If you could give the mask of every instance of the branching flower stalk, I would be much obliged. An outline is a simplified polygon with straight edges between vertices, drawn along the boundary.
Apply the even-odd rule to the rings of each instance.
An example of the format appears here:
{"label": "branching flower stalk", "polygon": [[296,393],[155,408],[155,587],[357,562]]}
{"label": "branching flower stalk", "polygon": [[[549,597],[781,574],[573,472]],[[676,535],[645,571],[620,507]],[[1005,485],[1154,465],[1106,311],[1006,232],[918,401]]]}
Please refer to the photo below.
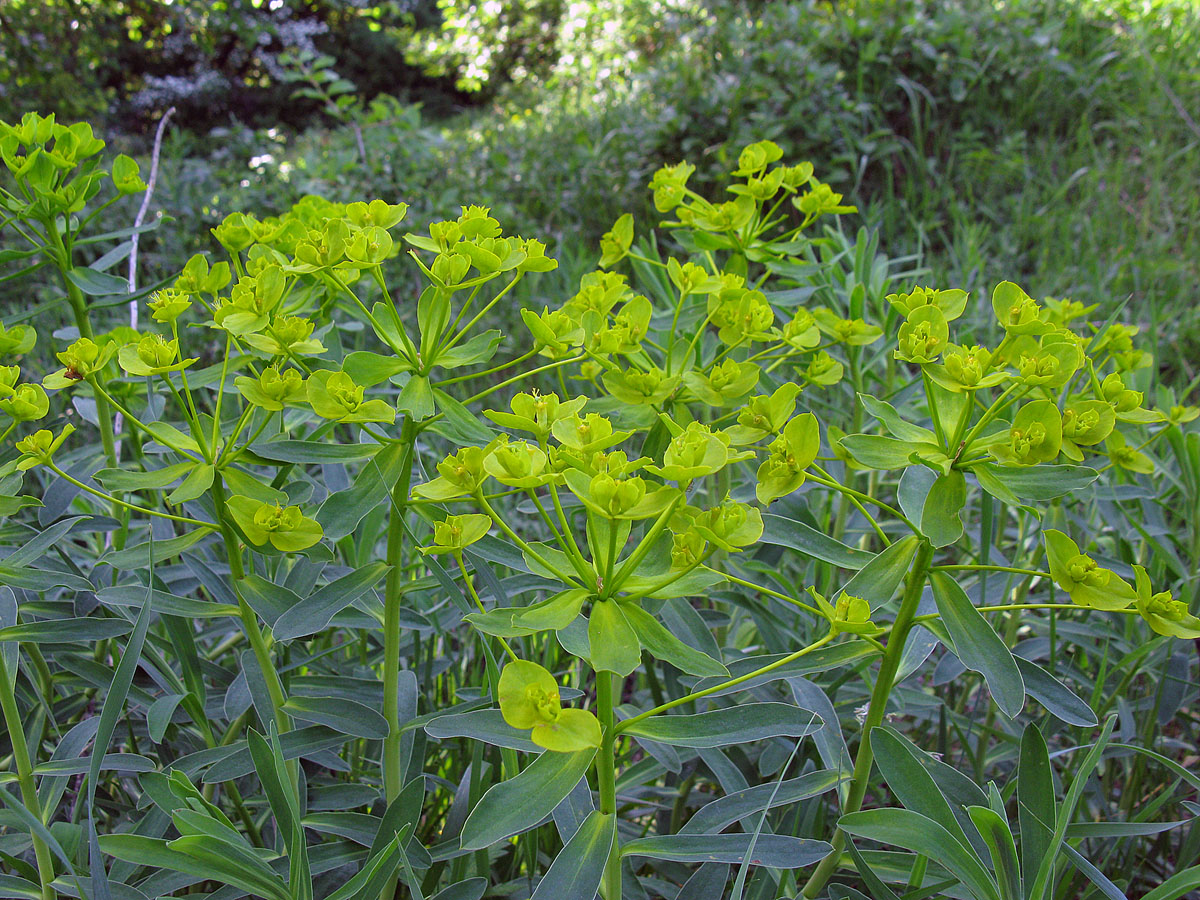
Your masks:
{"label": "branching flower stalk", "polygon": [[[25,739],[25,727],[16,704],[13,679],[5,662],[0,658],[0,708],[13,750],[13,761],[15,766],[21,801],[27,812],[41,824],[46,824],[39,797],[33,771],[34,762]],[[35,833],[31,835],[41,889],[40,900],[56,900],[57,893],[52,884],[54,877],[54,866],[50,850],[40,835]]]}
{"label": "branching flower stalk", "polygon": [[[908,636],[915,619],[932,561],[933,549],[927,541],[922,541],[918,548],[906,581],[906,585],[876,678],[861,732],[849,789],[841,810],[843,815],[860,810],[868,788],[874,758],[870,743],[871,733],[883,721],[896,674],[900,666]],[[818,865],[803,888],[804,898],[816,898],[840,864],[847,836],[839,827],[831,838],[832,850]]]}

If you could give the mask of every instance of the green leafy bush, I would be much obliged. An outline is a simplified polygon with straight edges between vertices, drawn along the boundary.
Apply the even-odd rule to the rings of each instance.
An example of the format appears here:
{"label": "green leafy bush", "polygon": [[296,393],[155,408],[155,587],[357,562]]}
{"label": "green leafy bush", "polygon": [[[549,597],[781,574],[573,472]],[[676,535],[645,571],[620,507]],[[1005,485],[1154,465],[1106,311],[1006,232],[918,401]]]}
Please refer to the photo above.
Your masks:
{"label": "green leafy bush", "polygon": [[[770,140],[741,148],[723,200],[695,191],[687,161],[657,170],[648,187],[679,252],[663,256],[657,238],[624,214],[601,237],[598,264],[566,299],[521,309],[522,330],[507,336],[487,325],[520,285],[556,270],[541,240],[508,234],[484,206],[404,234],[405,203],[304,199],[278,218],[233,211],[212,231],[228,258],[195,257],[145,299],[147,327],[100,329],[103,303],[130,301],[101,266],[78,266],[76,248],[127,236],[88,234],[100,197],[142,190],[136,163],[119,156],[106,166],[90,128],[31,115],[2,129],[7,229],[25,246],[5,262],[58,272],[76,327],[48,335],[25,323],[0,330],[2,411],[0,691],[12,773],[0,787],[4,888],[15,896],[164,896],[181,890],[269,898],[572,896],[888,897],[905,890],[995,899],[1131,891],[1162,900],[1183,896],[1197,884],[1196,843],[1183,828],[1198,781],[1177,759],[1196,723],[1178,710],[1195,663],[1174,652],[1178,639],[1200,637],[1200,621],[1171,592],[1169,552],[1149,532],[1135,547],[1097,512],[1110,497],[1142,496],[1162,441],[1193,442],[1194,407],[1149,408],[1128,378],[1151,362],[1124,326],[1072,301],[1036,300],[1007,280],[990,292],[991,325],[972,328],[966,291],[903,284],[870,240],[816,227],[853,210],[807,163],[789,164]],[[419,271],[420,290],[395,290],[400,264]]]}

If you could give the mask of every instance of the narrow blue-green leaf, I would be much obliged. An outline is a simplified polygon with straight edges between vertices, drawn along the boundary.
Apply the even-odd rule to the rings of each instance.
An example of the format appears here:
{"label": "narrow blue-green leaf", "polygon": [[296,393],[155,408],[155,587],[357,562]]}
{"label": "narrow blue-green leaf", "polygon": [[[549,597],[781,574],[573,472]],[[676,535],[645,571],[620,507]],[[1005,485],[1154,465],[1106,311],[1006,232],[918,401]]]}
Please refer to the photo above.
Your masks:
{"label": "narrow blue-green leaf", "polygon": [[920,757],[925,755],[903,735],[882,725],[872,730],[869,737],[875,760],[888,786],[905,807],[930,819],[948,831],[964,848],[970,848],[970,841],[947,801]]}
{"label": "narrow blue-green leaf", "polygon": [[488,879],[477,877],[449,886],[434,896],[429,900],[481,900],[488,887]]}
{"label": "narrow blue-green leaf", "polygon": [[816,713],[789,704],[776,702],[760,702],[688,715],[656,715],[621,729],[622,733],[677,747],[712,748],[782,736],[801,737],[812,733],[823,725]]}
{"label": "narrow blue-green leaf", "polygon": [[210,879],[219,879],[268,900],[292,900],[283,882],[263,861],[248,853],[240,853],[230,844],[202,835],[183,837],[169,843],[165,840],[133,834],[100,835],[100,847],[108,855],[144,866],[154,866]]}
{"label": "narrow blue-green leaf", "polygon": [[587,771],[597,751],[591,749],[572,753],[545,752],[516,776],[492,786],[484,795],[468,817],[461,834],[461,845],[464,850],[480,850],[534,827],[547,817]]}
{"label": "narrow blue-green leaf", "polygon": [[735,822],[765,809],[794,804],[833,789],[842,780],[848,778],[848,774],[829,770],[818,770],[778,783],[768,783],[747,788],[710,802],[697,811],[683,827],[679,833],[707,834],[718,833]]}
{"label": "narrow blue-green leaf", "polygon": [[273,728],[271,744],[259,733],[251,729],[247,735],[248,745],[256,771],[286,848],[289,862],[289,884],[294,900],[312,900],[312,881],[306,839],[300,820],[299,802],[295,794],[295,783],[288,773]]}
{"label": "narrow blue-green leaf", "polygon": [[184,694],[167,694],[157,699],[147,711],[147,730],[152,742],[156,744],[161,743],[175,711],[180,702],[186,698]]}
{"label": "narrow blue-green leaf", "polygon": [[126,294],[128,290],[128,281],[123,278],[96,271],[88,267],[75,267],[65,272],[67,279],[84,294],[90,296],[106,296],[118,294]]}
{"label": "narrow blue-green leaf", "polygon": [[282,641],[317,633],[325,628],[333,616],[367,593],[384,575],[390,567],[382,562],[373,562],[321,588],[281,615],[274,624],[272,631],[276,639]]}
{"label": "narrow blue-green leaf", "polygon": [[113,681],[103,701],[97,735],[93,743],[87,781],[87,807],[89,811],[93,809],[99,771],[119,718],[123,710],[126,698],[140,659],[150,621],[150,609],[148,604],[142,608],[113,677]]}
{"label": "narrow blue-green leaf", "polygon": [[528,752],[541,752],[541,748],[530,740],[527,733],[516,729],[506,723],[498,709],[481,709],[468,712],[437,716],[426,723],[424,729],[429,736],[437,739],[468,738],[481,741],[495,746]]}
{"label": "narrow blue-green leaf", "polygon": [[400,863],[402,853],[400,846],[409,831],[407,825],[402,833],[397,833],[378,853],[371,856],[356,875],[340,888],[327,896],[324,900],[365,900],[369,897],[376,897],[394,874]]}
{"label": "narrow blue-green leaf", "polygon": [[283,705],[284,711],[296,718],[329,727],[348,735],[381,740],[388,735],[388,722],[378,711],[359,703],[344,698],[324,697],[290,697]]}
{"label": "narrow blue-green leaf", "polygon": [[7,567],[22,568],[35,562],[68,533],[77,526],[90,520],[90,516],[80,516],[59,521],[33,537],[2,560]]}
{"label": "narrow blue-green leaf", "polygon": [[799,521],[779,515],[764,512],[762,516],[764,527],[761,542],[790,548],[805,555],[845,569],[858,570],[874,558],[873,554],[850,547]]}
{"label": "narrow blue-green leaf", "polygon": [[1067,829],[1073,817],[1080,798],[1094,769],[1099,762],[1117,721],[1117,716],[1111,716],[1104,724],[1100,735],[1080,764],[1064,799],[1057,809],[1054,832],[1036,873],[1029,895],[1033,900],[1045,900],[1053,895],[1055,861],[1065,838]]}
{"label": "narrow blue-green leaf", "polygon": [[104,554],[98,562],[119,571],[142,570],[171,558],[178,556],[185,550],[212,534],[213,530],[196,527],[193,531],[171,539],[144,542],[122,550],[111,550]]}
{"label": "narrow blue-green leaf", "polygon": [[[98,764],[98,771],[115,771],[127,773],[140,773],[153,771],[158,767],[154,761],[142,755],[129,753],[106,753]],[[35,774],[50,776],[62,776],[87,774],[95,763],[94,750],[92,755],[80,758],[51,760],[37,764],[34,769]]]}
{"label": "narrow blue-green leaf", "polygon": [[[326,726],[312,725],[284,733],[280,738],[284,759],[294,759],[341,746],[346,742],[345,734]],[[216,758],[205,772],[202,779],[204,783],[218,783],[251,774],[254,770],[253,761],[246,743],[243,739],[223,749],[224,754]]]}
{"label": "narrow blue-green leaf", "polygon": [[937,477],[926,498],[921,512],[920,525],[922,532],[927,536],[934,547],[945,547],[957,541],[963,535],[963,525],[959,514],[966,503],[966,486],[965,479],[961,472],[956,470]]}
{"label": "narrow blue-green leaf", "polygon": [[1142,900],[1178,900],[1190,892],[1200,888],[1200,866],[1193,866],[1185,870],[1177,872],[1159,885],[1143,896]]}
{"label": "narrow blue-green leaf", "polygon": [[705,863],[700,865],[680,890],[676,900],[710,900],[717,897],[723,897],[728,881],[730,870],[729,864],[721,863]]}
{"label": "narrow blue-green leaf", "polygon": [[78,876],[71,859],[50,831],[41,820],[25,807],[21,800],[11,795],[4,786],[0,786],[0,801],[36,835],[42,839],[56,857],[63,863],[64,869],[73,876]]}
{"label": "narrow blue-green leaf", "polygon": [[315,517],[322,526],[325,536],[331,540],[336,541],[354,532],[364,517],[387,498],[391,486],[395,483],[405,461],[411,463],[411,457],[407,455],[403,444],[395,443],[384,448],[362,467],[350,488],[329,495],[319,508]]}
{"label": "narrow blue-green leaf", "polygon": [[841,829],[852,835],[903,848],[930,857],[959,878],[978,900],[1000,900],[999,892],[990,875],[976,855],[964,846],[940,825],[927,817],[907,809],[885,808],[852,813],[842,816],[838,823]]}
{"label": "narrow blue-green leaf", "polygon": [[644,649],[657,659],[664,661],[689,674],[699,676],[728,676],[729,672],[721,662],[698,650],[691,647],[676,637],[652,615],[633,603],[622,604],[622,610]]}
{"label": "narrow blue-green leaf", "polygon": [[380,451],[382,445],[373,443],[365,444],[337,444],[292,440],[259,442],[250,449],[257,455],[266,459],[279,462],[299,464],[330,464],[356,462],[371,458]]}
{"label": "narrow blue-green leaf", "polygon": [[911,535],[894,543],[879,553],[842,586],[841,591],[848,595],[866,599],[873,610],[888,602],[893,596],[908,572],[920,541],[916,536]]}
{"label": "narrow blue-green leaf", "polygon": [[[708,696],[713,699],[750,690],[761,685],[801,675],[808,675],[840,668],[877,654],[878,650],[866,641],[844,639],[838,643],[825,646],[807,655],[739,684],[716,691]],[[732,659],[728,667],[732,676],[739,677],[758,670],[778,661],[788,654],[772,654]],[[706,690],[717,687],[730,679],[723,677],[712,677],[697,681],[692,690]]]}
{"label": "narrow blue-green leaf", "polygon": [[[897,896],[884,882],[880,876],[857,848],[853,841],[848,841],[847,847],[855,866],[856,870],[871,894],[870,900],[900,900]],[[831,886],[831,896],[833,887]]]}
{"label": "narrow blue-green leaf", "polygon": [[1020,829],[1022,869],[1025,875],[1024,896],[1028,898],[1033,887],[1033,877],[1048,852],[1055,821],[1055,795],[1050,758],[1045,740],[1037,726],[1032,722],[1025,726],[1021,741],[1017,777],[1018,824]]}
{"label": "narrow blue-green leaf", "polygon": [[1076,868],[1082,873],[1110,900],[1128,900],[1125,894],[1106,876],[1093,864],[1079,853],[1070,843],[1063,842],[1062,849],[1067,857]]}
{"label": "narrow blue-green leaf", "polygon": [[177,596],[163,591],[151,590],[143,585],[120,585],[101,589],[97,594],[97,599],[103,606],[120,608],[141,609],[148,599],[153,613],[193,619],[203,619],[235,616],[239,615],[239,608],[235,605]]}
{"label": "narrow blue-green leaf", "polygon": [[538,885],[531,900],[565,900],[569,898],[594,898],[607,862],[612,852],[616,831],[616,815],[593,811],[559,853]]}
{"label": "narrow blue-green leaf", "polygon": [[121,468],[103,469],[95,473],[93,478],[110,491],[131,491],[164,488],[190,473],[197,466],[192,461],[185,462],[146,471],[131,471]]}
{"label": "narrow blue-green leaf", "polygon": [[1021,877],[1015,842],[1007,822],[989,807],[972,806],[967,809],[968,814],[986,845],[990,854],[998,888],[1002,900],[1021,900]]}
{"label": "narrow blue-green leaf", "polygon": [[955,581],[943,572],[933,572],[931,582],[938,609],[954,644],[955,652],[965,666],[983,675],[998,706],[1010,717],[1016,717],[1024,704],[1025,686],[1021,673],[1011,651]]}
{"label": "narrow blue-green leaf", "polygon": [[[0,586],[0,632],[17,624],[18,612],[18,606],[15,593],[9,586]],[[4,665],[10,681],[15,681],[17,675],[19,646],[18,642],[2,642],[0,646],[0,665]]]}
{"label": "narrow blue-green leaf", "polygon": [[981,486],[990,493],[999,494],[1006,492],[1017,499],[1044,502],[1068,494],[1076,494],[1091,484],[1100,476],[1096,469],[1085,466],[1059,465],[1044,465],[1025,467],[1002,466],[989,463],[982,463],[972,468],[978,478]]}
{"label": "narrow blue-green leaf", "polygon": [[1098,724],[1097,716],[1088,704],[1060,681],[1036,664],[1021,657],[1015,657],[1016,664],[1021,673],[1026,693],[1040,703],[1052,714],[1068,724],[1083,727],[1091,727]]}
{"label": "narrow blue-green leaf", "polygon": [[[1156,822],[1080,822],[1071,824],[1067,830],[1067,839],[1113,838],[1156,835],[1193,823],[1193,819],[1183,819],[1174,821]],[[1109,746],[1117,747],[1116,743]]]}
{"label": "narrow blue-green leaf", "polygon": [[842,437],[840,445],[854,460],[866,468],[884,470],[903,468],[913,464],[913,458],[919,454],[920,458],[945,459],[938,446],[933,443],[902,440],[878,435],[854,434]]}
{"label": "narrow blue-green leaf", "polygon": [[97,830],[95,826],[94,809],[89,809],[87,827],[88,855],[90,876],[91,900],[112,900],[112,894],[107,871],[104,866],[103,855],[99,847]]}
{"label": "narrow blue-green leaf", "polygon": [[45,591],[60,587],[69,590],[86,592],[93,590],[93,585],[86,579],[74,574],[24,567],[16,568],[0,564],[0,583],[11,587],[37,591]]}
{"label": "narrow blue-green leaf", "polygon": [[103,619],[92,617],[82,617],[17,624],[0,630],[0,642],[15,641],[26,643],[65,643],[98,641],[128,634],[133,628],[133,624],[121,619]]}
{"label": "narrow blue-green leaf", "polygon": [[800,868],[815,863],[828,855],[832,848],[827,842],[780,835],[762,834],[731,833],[714,835],[689,834],[659,835],[636,839],[621,846],[622,857],[634,856],[696,864],[709,862],[737,864],[747,861],[752,865],[786,869]]}

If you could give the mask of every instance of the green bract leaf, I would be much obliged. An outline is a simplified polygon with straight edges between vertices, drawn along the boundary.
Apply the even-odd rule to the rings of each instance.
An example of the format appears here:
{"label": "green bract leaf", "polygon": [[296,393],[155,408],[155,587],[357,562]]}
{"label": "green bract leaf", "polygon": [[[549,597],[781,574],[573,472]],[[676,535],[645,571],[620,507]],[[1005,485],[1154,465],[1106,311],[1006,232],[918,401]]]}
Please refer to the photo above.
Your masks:
{"label": "green bract leaf", "polygon": [[759,502],[765,505],[796,490],[805,480],[805,471],[816,459],[820,446],[819,424],[814,414],[806,413],[791,420],[784,428],[782,434],[771,443],[767,458],[760,467],[757,474],[756,496]]}
{"label": "green bract leaf", "polygon": [[337,421],[362,423],[375,422],[392,423],[395,419],[395,410],[381,399],[364,400],[364,387],[355,384],[349,374],[327,370],[316,370],[307,379],[307,398],[317,415]]}
{"label": "green bract leaf", "polygon": [[236,523],[252,544],[260,546],[269,543],[281,552],[295,552],[312,546],[321,540],[323,533],[319,524],[313,519],[305,517],[298,506],[286,506],[258,501],[246,496],[234,495],[228,499],[228,506]]}
{"label": "green bract leaf", "polygon": [[604,600],[591,605],[588,633],[591,650],[591,664],[599,671],[610,671],[622,676],[627,676],[639,665],[641,658],[641,644],[635,631],[626,617],[620,604],[614,600]]}
{"label": "green bract leaf", "polygon": [[1137,598],[1136,592],[1129,584],[1110,570],[1100,566],[1091,557],[1081,553],[1077,544],[1064,533],[1053,529],[1043,531],[1049,569],[1057,585],[1069,594],[1073,602],[1083,606],[1109,610],[1126,608]]}
{"label": "green bract leaf", "polygon": [[1062,421],[1058,408],[1050,401],[1040,400],[1027,403],[1019,409],[1007,434],[990,448],[993,455],[1004,464],[1015,466],[1030,466],[1051,462],[1057,457],[1062,446]]}

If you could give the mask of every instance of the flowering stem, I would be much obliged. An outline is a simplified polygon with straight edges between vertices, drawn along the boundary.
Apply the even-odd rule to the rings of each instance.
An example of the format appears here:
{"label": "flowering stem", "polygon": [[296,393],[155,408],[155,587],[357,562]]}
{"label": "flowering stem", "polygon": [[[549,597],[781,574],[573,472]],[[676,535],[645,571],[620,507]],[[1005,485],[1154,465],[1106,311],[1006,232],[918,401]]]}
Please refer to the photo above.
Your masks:
{"label": "flowering stem", "polygon": [[[518,283],[522,280],[523,273],[519,273],[464,326],[443,346],[438,347],[437,353],[443,353],[454,347],[480,320],[490,310]],[[462,312],[466,312],[465,306]],[[457,318],[455,324],[457,326]],[[460,313],[459,320],[462,314]]]}
{"label": "flowering stem", "polygon": [[474,495],[476,502],[510,540],[527,555],[570,586],[578,586],[577,577],[564,572],[549,562],[530,545],[516,534],[488,502],[481,490],[477,490]]}
{"label": "flowering stem", "polygon": [[210,444],[213,448],[217,447],[221,424],[221,410],[228,370],[232,336],[227,333],[225,351],[223,356],[221,376],[216,386],[216,397],[213,414],[213,423]]}
{"label": "flowering stem", "polygon": [[[614,693],[621,676],[607,671],[596,671],[596,686],[597,712],[602,729],[602,742],[595,761],[599,799],[599,813],[612,815],[616,813],[616,784],[615,741],[617,734],[614,710]],[[601,888],[603,900],[621,900],[622,893],[619,836],[614,836],[613,848],[605,867]]]}
{"label": "flowering stem", "polygon": [[[1027,387],[1018,381],[1008,386],[984,413],[975,425],[961,441],[962,451],[960,456],[970,449],[975,440],[986,426],[1002,412],[1009,405],[1027,394],[1031,388]],[[1014,397],[1009,396],[1022,387],[1026,387],[1024,391]]]}
{"label": "flowering stem", "polygon": [[399,472],[391,493],[391,508],[387,534],[386,561],[390,567],[386,575],[384,610],[384,660],[383,677],[384,717],[388,724],[388,734],[384,742],[384,785],[386,803],[391,804],[400,793],[404,776],[401,757],[401,724],[399,720],[399,679],[401,633],[400,618],[404,584],[403,561],[405,523],[417,432],[416,423],[407,415],[402,425],[401,440],[404,450]]}
{"label": "flowering stem", "polygon": [[[870,742],[871,732],[882,722],[893,685],[931,566],[933,547],[924,539],[918,548],[888,641],[870,700],[855,760],[850,788],[842,808],[842,815],[858,811],[861,807],[867,790],[873,762],[873,754]],[[846,840],[845,834],[839,827],[832,838],[832,850],[815,869],[805,886],[802,897],[815,899],[838,867]]]}
{"label": "flowering stem", "polygon": [[[841,484],[828,475],[822,468],[814,464],[811,468],[819,475],[809,474],[807,477],[815,482],[839,492],[853,499],[864,500],[873,504],[904,522],[915,534],[920,535],[920,530],[899,510],[869,495],[845,486]],[[878,525],[872,521],[877,532],[881,530]]]}
{"label": "flowering stem", "polygon": [[752,680],[790,663],[826,645],[837,635],[831,630],[824,637],[794,653],[785,656],[765,666],[710,687],[663,703],[651,709],[623,721],[615,727],[618,734],[639,722],[677,707],[729,689]]}
{"label": "flowering stem", "polygon": [[572,530],[570,522],[567,518],[558,493],[556,486],[553,482],[548,485],[551,499],[561,528],[561,532],[566,542],[564,546],[570,556],[574,559],[576,569],[582,576],[586,574],[590,566],[584,557]]}
{"label": "flowering stem", "polygon": [[469,407],[474,403],[510,385],[541,372],[557,368],[580,361],[585,358],[585,354],[567,358],[539,367],[521,373],[486,389],[463,401],[463,404]]}
{"label": "flowering stem", "polygon": [[727,573],[706,567],[707,570],[719,575],[732,582],[794,605],[823,619],[825,615],[818,609],[786,594]]}
{"label": "flowering stem", "polygon": [[473,372],[432,383],[434,387],[442,388],[448,385],[468,380],[490,376],[498,372],[524,362],[537,353],[535,348],[512,360],[483,371]]}
{"label": "flowering stem", "polygon": [[[455,551],[454,557],[463,577],[464,583],[471,598],[481,614],[486,614],[487,611],[480,598],[465,564],[462,551]],[[497,639],[510,658],[515,661],[520,660],[508,643],[503,637],[497,636]]]}
{"label": "flowering stem", "polygon": [[[23,723],[16,705],[13,680],[4,661],[0,659],[0,705],[3,715],[3,720],[10,737],[22,802],[26,809],[40,824],[44,822],[33,771],[33,763],[25,740]],[[38,834],[32,834],[32,839],[41,887],[41,900],[55,900],[57,895],[52,885],[54,874],[53,862],[48,847]]]}
{"label": "flowering stem", "polygon": [[628,593],[623,599],[628,600],[641,599],[657,593],[674,583],[689,575],[703,564],[716,552],[716,548],[709,548],[699,559],[687,567],[674,572],[662,580],[639,590]]}
{"label": "flowering stem", "polygon": [[654,543],[665,528],[678,507],[684,499],[683,494],[679,494],[659,516],[620,568],[604,587],[603,597],[611,597],[617,592],[629,575],[633,573],[652,548]]}
{"label": "flowering stem", "polygon": [[[57,265],[61,272],[80,337],[94,339],[94,333],[87,310],[87,303],[80,289],[66,275],[73,267],[72,254],[58,231],[56,223],[52,221],[47,224],[47,234],[53,246]],[[96,396],[96,413],[104,455],[110,467],[117,467],[117,458],[111,410],[105,396]],[[101,375],[98,371],[92,378],[93,386],[101,379]]]}
{"label": "flowering stem", "polygon": [[[144,423],[112,397],[100,384],[97,376],[93,374],[88,380],[96,394],[97,402],[104,399],[121,413],[126,421],[140,428],[154,440],[168,447],[193,462],[198,464],[202,463],[202,459],[176,445],[172,440],[166,439],[155,432],[151,424]],[[117,464],[113,462],[113,468]]]}
{"label": "flowering stem", "polygon": [[122,500],[112,495],[99,491],[76,479],[61,469],[51,461],[46,464],[55,474],[84,491],[96,497],[128,510],[208,529],[217,529],[216,525],[187,517],[179,516],[137,506]]}

